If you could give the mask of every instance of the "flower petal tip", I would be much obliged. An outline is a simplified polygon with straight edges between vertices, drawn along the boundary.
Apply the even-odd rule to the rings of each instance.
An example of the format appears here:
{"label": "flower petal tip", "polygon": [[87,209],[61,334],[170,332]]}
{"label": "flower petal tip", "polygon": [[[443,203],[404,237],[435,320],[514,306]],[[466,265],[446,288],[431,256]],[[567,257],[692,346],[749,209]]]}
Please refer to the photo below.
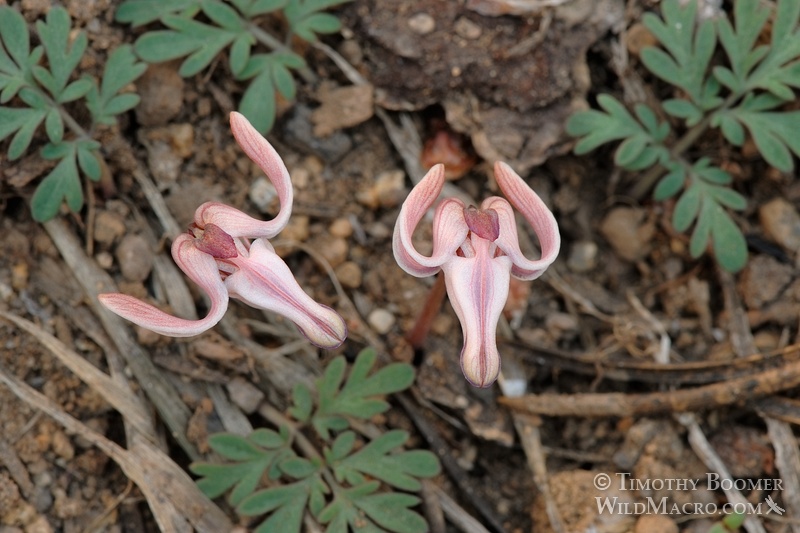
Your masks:
{"label": "flower petal tip", "polygon": [[328,350],[333,350],[339,348],[347,338],[348,330],[345,320],[334,310],[326,306],[319,305],[324,309],[324,316],[318,315],[316,324],[312,331],[298,327],[303,334],[311,343],[320,348]]}
{"label": "flower petal tip", "polygon": [[461,364],[462,372],[467,381],[473,386],[479,388],[488,388],[497,380],[500,368],[500,361],[498,357],[493,358],[484,356],[483,361],[476,359],[465,358],[462,354]]}

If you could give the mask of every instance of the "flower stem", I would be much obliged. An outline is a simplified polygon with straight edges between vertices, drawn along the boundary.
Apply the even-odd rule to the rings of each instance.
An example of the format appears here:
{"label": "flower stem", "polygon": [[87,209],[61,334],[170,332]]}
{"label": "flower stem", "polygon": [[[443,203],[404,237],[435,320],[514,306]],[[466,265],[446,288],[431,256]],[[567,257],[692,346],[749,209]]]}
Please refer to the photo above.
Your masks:
{"label": "flower stem", "polygon": [[424,304],[411,331],[407,336],[406,339],[415,350],[421,349],[430,330],[434,317],[438,314],[444,299],[446,286],[443,274],[440,272],[437,276]]}

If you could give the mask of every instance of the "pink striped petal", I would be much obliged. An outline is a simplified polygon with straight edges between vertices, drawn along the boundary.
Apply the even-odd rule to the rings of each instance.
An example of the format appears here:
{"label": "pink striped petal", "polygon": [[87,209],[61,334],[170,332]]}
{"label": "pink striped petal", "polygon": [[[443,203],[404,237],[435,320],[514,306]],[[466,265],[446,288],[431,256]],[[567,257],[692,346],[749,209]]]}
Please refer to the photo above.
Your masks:
{"label": "pink striped petal", "polygon": [[211,256],[196,249],[193,243],[193,237],[187,234],[182,234],[174,241],[172,249],[173,256],[182,270],[210,296],[211,308],[207,316],[200,320],[188,320],[172,316],[149,304],[127,295],[116,293],[99,295],[98,299],[110,310],[133,323],[160,334],[175,337],[186,337],[199,334],[209,329],[219,322],[227,309],[228,299],[227,290],[221,278],[215,259]]}
{"label": "pink striped petal", "polygon": [[240,257],[232,261],[240,268],[224,281],[230,295],[252,306],[275,312],[293,321],[310,342],[322,348],[333,349],[341,345],[347,336],[347,329],[344,319],[333,310],[314,301],[298,284],[289,268],[265,239],[256,239],[251,245],[249,258]]}
{"label": "pink striped petal", "polygon": [[413,245],[412,234],[427,211],[434,204],[442,189],[445,181],[443,165],[439,164],[431,168],[424,178],[414,187],[403,204],[395,226],[393,238],[393,251],[397,264],[408,273],[418,277],[422,277],[435,274],[446,260],[455,253],[466,237],[469,230],[464,219],[464,204],[456,199],[445,199],[438,207],[434,216],[433,239],[433,254],[429,257],[420,254]]}
{"label": "pink striped petal", "polygon": [[231,130],[237,142],[247,156],[262,169],[276,190],[280,204],[280,211],[271,221],[264,221],[255,219],[231,207],[212,202],[204,204],[195,212],[195,223],[202,228],[207,223],[214,223],[234,238],[241,237],[255,238],[260,237],[271,238],[278,234],[286,225],[291,214],[293,199],[293,191],[289,172],[279,155],[271,145],[250,123],[244,116],[233,111],[230,116]]}
{"label": "pink striped petal", "polygon": [[516,225],[512,208],[506,201],[498,197],[489,198],[481,204],[483,209],[493,209],[497,211],[500,225],[500,236],[495,243],[514,263],[510,273],[519,279],[530,280],[538,278],[557,257],[560,247],[560,236],[555,218],[550,210],[533,190],[505,163],[498,161],[495,165],[495,179],[508,200],[523,216],[533,228],[539,240],[541,251],[541,258],[537,260],[527,259],[520,250]]}
{"label": "pink striped petal", "polygon": [[492,258],[489,252],[491,242],[476,238],[473,243],[477,254],[473,257],[467,258],[455,256],[443,265],[448,296],[461,324],[464,344],[461,354],[461,366],[465,377],[473,385],[479,387],[489,387],[498,377],[500,366],[500,358],[496,343],[496,326],[508,296],[510,263],[509,257],[501,256]]}

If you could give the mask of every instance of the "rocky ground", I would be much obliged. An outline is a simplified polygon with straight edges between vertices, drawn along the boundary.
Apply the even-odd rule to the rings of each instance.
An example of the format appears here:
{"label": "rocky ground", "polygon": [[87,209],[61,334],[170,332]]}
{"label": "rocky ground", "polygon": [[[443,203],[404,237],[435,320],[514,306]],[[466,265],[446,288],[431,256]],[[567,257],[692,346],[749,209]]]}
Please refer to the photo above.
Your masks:
{"label": "rocky ground", "polygon": [[[797,376],[800,288],[796,259],[800,246],[800,188],[796,179],[766,166],[752,149],[719,152],[720,139],[702,138],[695,149],[718,155],[749,203],[736,222],[744,228],[750,249],[749,265],[735,276],[722,272],[710,258],[690,259],[687,237],[670,229],[671,204],[634,200],[629,193],[637,177],[614,170],[610,150],[575,157],[563,128],[566,118],[602,89],[625,99],[632,84],[653,96],[663,89],[638,64],[641,13],[652,3],[576,0],[565,2],[357,0],[337,10],[345,30],[306,52],[316,80],[301,83],[297,103],[281,102],[278,123],[268,137],[285,160],[295,189],[294,217],[279,237],[278,249],[307,291],[345,316],[352,335],[338,352],[351,357],[367,344],[417,367],[413,407],[397,405],[376,424],[412,430],[414,446],[432,449],[448,463],[424,499],[438,509],[440,489],[490,531],[707,532],[719,517],[702,514],[597,514],[596,495],[633,503],[666,496],[670,502],[717,504],[740,497],[757,504],[769,496],[789,512],[752,518],[747,531],[797,530],[800,458],[792,428],[800,413],[787,384]],[[196,77],[180,78],[177,63],[154,65],[135,83],[142,103],[102,136],[109,177],[88,196],[86,209],[40,226],[31,219],[28,204],[37,178],[50,168],[35,153],[11,164],[0,154],[0,372],[7,377],[0,386],[0,532],[153,531],[156,523],[135,468],[150,448],[129,439],[136,412],[185,422],[183,434],[169,434],[160,423],[154,433],[174,468],[187,466],[186,444],[204,453],[208,434],[226,428],[230,413],[264,426],[258,405],[286,407],[291,368],[307,377],[317,375],[335,353],[316,353],[287,322],[234,303],[222,325],[197,338],[175,340],[101,318],[94,294],[108,285],[182,312],[204,313],[203,297],[174,269],[167,247],[202,202],[218,199],[264,219],[277,213],[274,192],[258,168],[243,156],[230,134],[227,118],[242,91],[221,61]],[[415,350],[407,339],[436,282],[407,276],[395,263],[391,249],[393,227],[403,199],[432,163],[446,162],[455,192],[477,200],[498,192],[490,171],[495,160],[505,160],[530,183],[556,214],[562,237],[561,257],[541,280],[514,282],[499,333],[505,373],[500,385],[483,391],[467,385],[458,366],[461,326],[447,301],[432,320],[421,350]],[[98,72],[110,47],[136,39],[136,32],[113,22],[114,1],[63,2],[90,38],[90,59],[80,67],[89,74]],[[131,392],[131,405],[110,405],[103,393],[104,379],[65,365],[68,348]],[[736,479],[783,481],[782,490],[744,490],[738,497],[709,486],[708,475],[725,469]],[[141,377],[153,370],[178,401],[168,410],[143,399]],[[621,472],[636,480],[700,479],[699,488],[625,485]],[[46,12],[51,2],[11,1],[31,23]],[[450,518],[435,531],[483,531]],[[414,234],[420,250],[430,250],[430,226]],[[506,397],[520,384],[528,396],[515,403]],[[64,414],[101,437],[88,438]],[[24,396],[22,382],[44,396]],[[601,473],[610,474],[611,485],[596,485]],[[529,255],[536,253],[528,230]],[[174,286],[186,293],[173,299]]]}

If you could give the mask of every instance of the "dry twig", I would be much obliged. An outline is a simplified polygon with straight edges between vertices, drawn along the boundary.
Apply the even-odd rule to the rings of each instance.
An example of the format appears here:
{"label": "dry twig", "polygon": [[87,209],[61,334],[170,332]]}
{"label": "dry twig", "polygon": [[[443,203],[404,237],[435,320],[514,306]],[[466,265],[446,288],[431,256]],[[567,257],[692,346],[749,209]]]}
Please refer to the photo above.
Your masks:
{"label": "dry twig", "polygon": [[519,411],[542,415],[555,416],[601,417],[606,416],[640,416],[679,412],[706,410],[737,403],[745,404],[752,400],[774,394],[800,385],[800,360],[780,368],[772,369],[760,373],[733,379],[720,383],[682,390],[641,394],[626,394],[622,393],[565,395],[553,394],[529,395],[513,398],[500,398],[499,402]]}

